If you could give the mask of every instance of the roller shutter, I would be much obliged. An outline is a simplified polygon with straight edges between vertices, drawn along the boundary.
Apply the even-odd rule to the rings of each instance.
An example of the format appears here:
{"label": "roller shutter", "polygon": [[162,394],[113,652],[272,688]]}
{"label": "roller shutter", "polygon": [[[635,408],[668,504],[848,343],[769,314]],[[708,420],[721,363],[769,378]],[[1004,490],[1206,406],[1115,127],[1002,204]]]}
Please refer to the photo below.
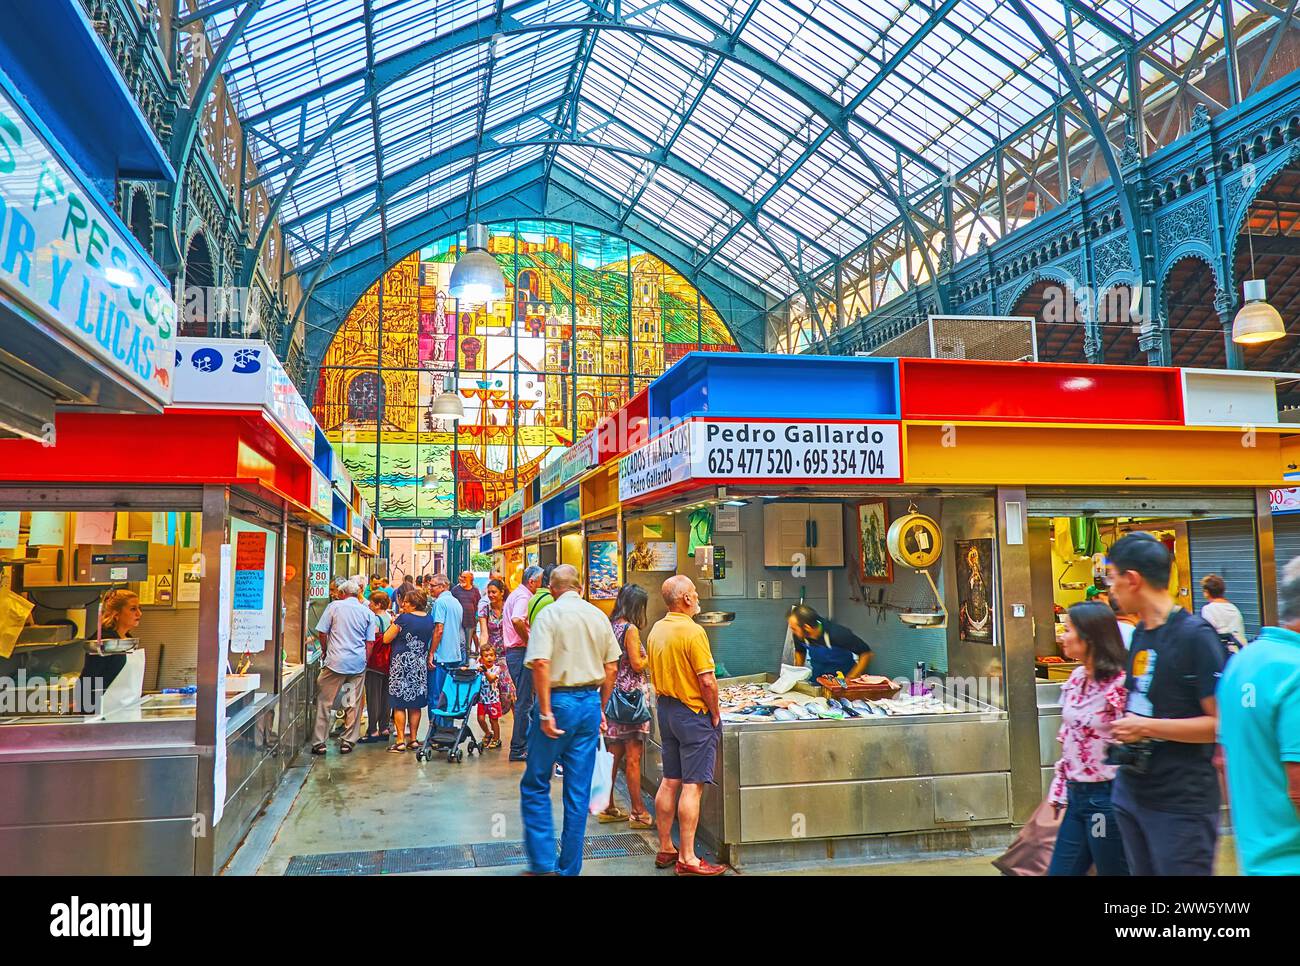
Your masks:
{"label": "roller shutter", "polygon": [[1200,589],[1200,581],[1206,574],[1215,573],[1222,577],[1227,587],[1226,595],[1241,611],[1249,639],[1259,633],[1261,617],[1257,554],[1253,521],[1247,518],[1188,522],[1190,564],[1192,572],[1191,592],[1198,609],[1203,599]]}
{"label": "roller shutter", "polygon": [[1277,577],[1280,584],[1285,565],[1291,560],[1300,555],[1300,512],[1273,516],[1273,520]]}

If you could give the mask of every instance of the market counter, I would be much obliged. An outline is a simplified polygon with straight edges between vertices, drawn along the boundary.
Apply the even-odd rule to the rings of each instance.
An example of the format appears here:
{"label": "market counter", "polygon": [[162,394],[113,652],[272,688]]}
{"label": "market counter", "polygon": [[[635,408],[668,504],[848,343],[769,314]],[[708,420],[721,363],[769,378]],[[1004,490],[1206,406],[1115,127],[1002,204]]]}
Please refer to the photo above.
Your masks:
{"label": "market counter", "polygon": [[1036,684],[1038,722],[1039,726],[1039,744],[1043,794],[1045,798],[1050,788],[1054,773],[1054,767],[1061,754],[1061,747],[1057,737],[1061,724],[1060,690],[1062,682],[1058,681],[1049,682],[1040,680]]}
{"label": "market counter", "polygon": [[[699,833],[728,863],[778,861],[850,856],[863,857],[1005,843],[1010,817],[1010,750],[1006,713],[964,702],[970,710],[949,714],[783,722],[724,723],[715,783],[705,790]],[[647,745],[643,780],[653,788],[662,773],[656,722]],[[720,686],[773,679],[768,675],[720,680]]]}
{"label": "market counter", "polygon": [[[210,863],[195,834],[199,805],[200,760],[208,751],[193,745],[193,697],[150,695],[112,720],[89,724],[45,719],[2,726],[0,740],[0,867],[12,874],[207,874],[223,867],[306,741],[307,700],[311,669],[285,667],[280,694],[249,691],[227,694],[225,813],[212,836]],[[159,716],[148,715],[154,704]]]}

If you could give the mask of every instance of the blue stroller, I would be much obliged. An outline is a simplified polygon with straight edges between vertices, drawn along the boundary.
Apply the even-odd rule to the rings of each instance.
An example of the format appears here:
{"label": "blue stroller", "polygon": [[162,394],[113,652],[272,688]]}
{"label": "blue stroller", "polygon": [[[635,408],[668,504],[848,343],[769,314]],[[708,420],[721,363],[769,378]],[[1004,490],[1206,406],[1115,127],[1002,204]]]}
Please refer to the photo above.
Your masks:
{"label": "blue stroller", "polygon": [[446,751],[448,762],[463,762],[464,750],[460,746],[468,741],[468,749],[471,754],[482,752],[482,744],[475,739],[470,728],[470,718],[479,696],[482,680],[480,672],[474,668],[467,667],[451,670],[445,679],[440,696],[430,703],[428,732],[416,755],[418,761],[432,760],[435,751]]}

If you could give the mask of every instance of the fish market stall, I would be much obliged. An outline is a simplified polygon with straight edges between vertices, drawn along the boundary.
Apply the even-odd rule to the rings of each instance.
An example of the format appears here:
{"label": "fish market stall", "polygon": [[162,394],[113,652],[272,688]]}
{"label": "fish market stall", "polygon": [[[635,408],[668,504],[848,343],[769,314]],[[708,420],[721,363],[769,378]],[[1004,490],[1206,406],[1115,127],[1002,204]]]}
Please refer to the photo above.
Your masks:
{"label": "fish market stall", "polygon": [[[903,847],[896,835],[935,832],[933,846],[997,844],[1004,840],[1010,813],[1010,753],[1006,714],[973,698],[945,695],[942,689],[916,698],[907,695],[855,705],[857,717],[834,711],[806,684],[782,696],[765,690],[775,675],[753,675],[719,680],[724,707],[798,707],[794,719],[724,711],[721,748],[714,785],[705,788],[698,835],[732,865],[823,857],[874,857]],[[661,773],[657,725],[653,726],[643,769],[648,782],[657,783]]]}
{"label": "fish market stall", "polygon": [[[706,788],[699,834],[733,864],[889,855],[1003,846],[1040,804],[1056,753],[1057,689],[1036,684],[1035,668],[1061,664],[1054,618],[1085,595],[1111,542],[1136,528],[1167,542],[1177,562],[1176,596],[1185,597],[1209,561],[1223,561],[1223,547],[1253,546],[1259,572],[1232,578],[1250,621],[1271,622],[1276,593],[1269,494],[1300,445],[1276,406],[1280,374],[1007,362],[691,353],[593,431],[596,458],[582,485],[617,466],[617,494],[595,495],[583,509],[589,562],[594,538],[618,544],[618,568],[602,559],[603,572],[647,591],[649,624],[665,614],[659,588],[673,574],[692,578],[725,701],[716,784]],[[653,791],[662,769],[656,732],[644,757],[644,790]],[[1240,446],[1243,421],[1255,428],[1251,447]],[[613,519],[613,533],[595,533],[596,519]]]}
{"label": "fish market stall", "polygon": [[326,464],[309,411],[264,342],[182,339],[174,399],[161,415],[64,413],[54,446],[18,439],[0,440],[0,514],[9,535],[0,544],[0,593],[21,616],[0,628],[0,867],[13,872],[120,874],[214,874],[225,865],[305,740],[311,662],[309,604],[328,594],[329,543],[315,534],[333,511]]}

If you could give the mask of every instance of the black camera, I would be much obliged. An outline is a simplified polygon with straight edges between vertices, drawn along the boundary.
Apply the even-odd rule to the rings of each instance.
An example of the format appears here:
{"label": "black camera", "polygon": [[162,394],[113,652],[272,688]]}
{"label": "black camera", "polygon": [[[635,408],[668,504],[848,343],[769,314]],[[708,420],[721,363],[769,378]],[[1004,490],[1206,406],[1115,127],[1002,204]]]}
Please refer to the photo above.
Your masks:
{"label": "black camera", "polygon": [[1151,761],[1156,744],[1155,740],[1146,739],[1128,744],[1113,744],[1108,747],[1106,753],[1106,764],[1121,766],[1136,775],[1147,775],[1151,769]]}

